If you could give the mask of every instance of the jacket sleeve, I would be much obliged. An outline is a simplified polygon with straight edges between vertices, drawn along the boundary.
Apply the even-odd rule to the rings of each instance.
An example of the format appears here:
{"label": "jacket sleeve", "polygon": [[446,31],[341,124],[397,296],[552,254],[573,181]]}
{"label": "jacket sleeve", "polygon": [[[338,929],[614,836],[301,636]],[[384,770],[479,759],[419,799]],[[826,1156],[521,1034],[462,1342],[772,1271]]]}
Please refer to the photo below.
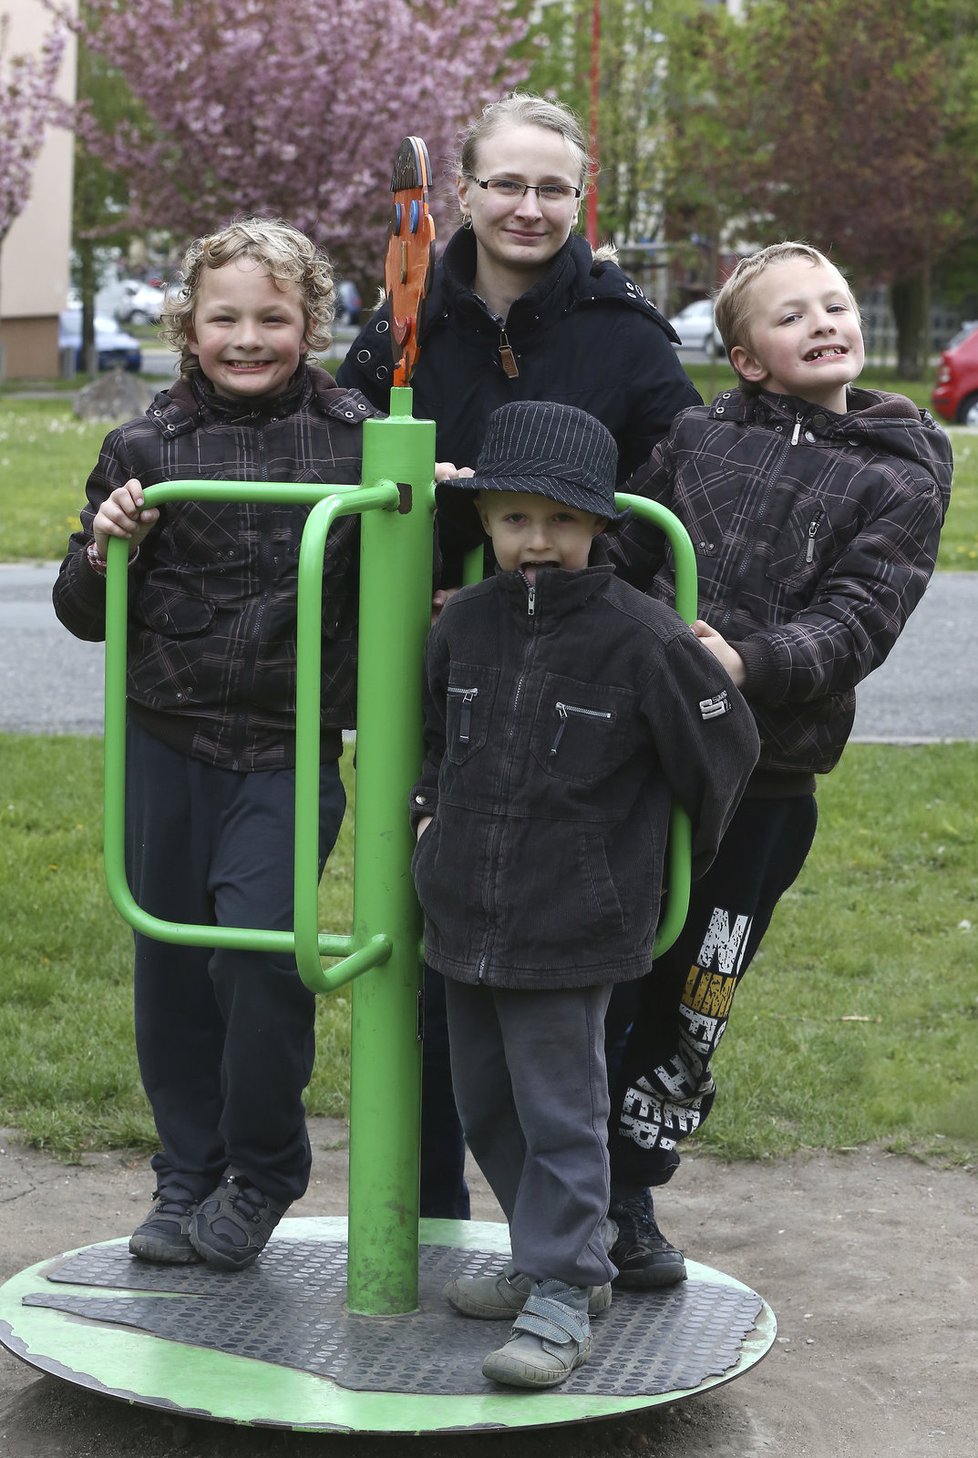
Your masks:
{"label": "jacket sleeve", "polygon": [[446,637],[438,620],[429,635],[425,653],[423,695],[425,757],[419,779],[411,791],[410,802],[410,823],[415,832],[420,819],[436,813],[438,806],[438,778],[446,741],[446,705],[449,662]]}
{"label": "jacket sleeve", "polygon": [[759,756],[760,742],[751,710],[719,663],[677,616],[678,630],[666,642],[663,656],[644,687],[642,709],[650,725],[660,763],[673,797],[689,813],[692,829],[692,872],[695,879],[708,870]]}
{"label": "jacket sleeve", "polygon": [[[667,550],[667,539],[660,529],[632,511],[618,526],[604,535],[609,558],[615,565],[618,577],[644,592],[648,592],[655,576],[663,564]],[[669,437],[658,444],[647,461],[619,488],[621,492],[659,502],[668,507],[671,489],[672,455]]]}
{"label": "jacket sleeve", "polygon": [[934,570],[946,503],[936,484],[930,479],[887,492],[886,508],[867,523],[848,542],[818,582],[807,605],[783,624],[748,634],[738,641],[735,629],[728,635],[746,665],[745,693],[750,700],[765,705],[813,701],[829,694],[848,691],[885,660],[921,597]]}
{"label": "jacket sleeve", "polygon": [[362,329],[351,345],[335,376],[336,383],[346,388],[355,388],[361,391],[376,408],[384,413],[389,413],[393,368],[393,360],[390,331],[390,303],[386,301]]}
{"label": "jacket sleeve", "polygon": [[[87,559],[87,548],[93,539],[92,523],[102,502],[119,486],[124,484],[135,472],[126,460],[122,433],[116,429],[105,438],[97,463],[88,478],[86,488],[87,501],[80,514],[80,528],[70,535],[67,555],[61,565],[53,587],[52,596],[56,616],[73,635],[85,641],[102,641],[105,637],[105,577],[93,569]],[[142,570],[146,553],[152,550],[144,542],[140,548],[139,566],[130,571],[130,593],[137,572]]]}

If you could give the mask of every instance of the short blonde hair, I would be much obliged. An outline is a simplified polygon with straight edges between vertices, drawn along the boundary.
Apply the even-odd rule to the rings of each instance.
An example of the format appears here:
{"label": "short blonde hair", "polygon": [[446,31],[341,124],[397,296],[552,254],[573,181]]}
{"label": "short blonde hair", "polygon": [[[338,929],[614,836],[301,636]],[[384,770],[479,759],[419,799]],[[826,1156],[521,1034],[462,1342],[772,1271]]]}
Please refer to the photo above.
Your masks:
{"label": "short blonde hair", "polygon": [[309,350],[326,350],[332,339],[331,327],[335,310],[335,290],[332,265],[326,254],[286,220],[251,217],[237,220],[216,233],[198,238],[187,249],[182,266],[183,281],[177,292],[169,294],[161,318],[161,339],[180,353],[180,372],[185,378],[199,371],[199,361],[190,349],[188,341],[204,268],[217,269],[239,258],[250,258],[263,267],[279,288],[298,287],[306,320],[305,342]]}
{"label": "short blonde hair", "polygon": [[[732,348],[738,346],[750,350],[750,324],[752,288],[762,273],[770,266],[796,258],[804,258],[814,265],[822,265],[835,269],[842,278],[858,319],[858,306],[844,275],[837,265],[813,246],[803,242],[785,241],[769,246],[741,259],[714,299],[714,317],[729,360]],[[761,386],[738,375],[741,388],[750,393],[757,393]]]}

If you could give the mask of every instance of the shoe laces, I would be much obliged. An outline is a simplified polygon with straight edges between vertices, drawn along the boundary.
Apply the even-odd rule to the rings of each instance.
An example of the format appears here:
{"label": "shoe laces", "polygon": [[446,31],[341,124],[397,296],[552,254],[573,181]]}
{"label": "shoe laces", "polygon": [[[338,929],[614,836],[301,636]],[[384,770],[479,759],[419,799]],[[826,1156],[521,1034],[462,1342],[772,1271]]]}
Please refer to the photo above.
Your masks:
{"label": "shoe laces", "polygon": [[267,1200],[258,1187],[239,1174],[226,1177],[229,1188],[234,1187],[230,1201],[232,1208],[244,1218],[254,1222],[258,1220],[267,1204]]}
{"label": "shoe laces", "polygon": [[196,1202],[192,1194],[181,1186],[165,1188],[158,1188],[154,1190],[152,1197],[157,1206],[157,1214],[165,1214],[184,1215]]}
{"label": "shoe laces", "polygon": [[614,1202],[612,1218],[622,1225],[626,1222],[632,1226],[637,1234],[647,1236],[660,1236],[654,1216],[652,1198],[647,1190]]}

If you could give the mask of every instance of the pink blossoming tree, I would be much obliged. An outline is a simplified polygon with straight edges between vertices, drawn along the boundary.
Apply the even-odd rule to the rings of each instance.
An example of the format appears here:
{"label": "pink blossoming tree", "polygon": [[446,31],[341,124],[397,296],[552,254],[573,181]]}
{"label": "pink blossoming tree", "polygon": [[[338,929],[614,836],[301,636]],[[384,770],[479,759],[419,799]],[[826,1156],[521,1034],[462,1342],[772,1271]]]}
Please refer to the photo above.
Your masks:
{"label": "pink blossoming tree", "polygon": [[85,143],[126,181],[132,227],[167,229],[179,244],[239,213],[280,213],[325,244],[341,269],[371,283],[381,277],[388,203],[384,199],[397,146],[408,133],[425,137],[436,177],[444,173],[458,127],[485,103],[519,81],[527,66],[509,59],[526,26],[507,0],[288,0],[85,0],[79,42],[96,50],[119,75],[135,102],[127,119],[110,131],[99,128],[91,115],[78,121]]}

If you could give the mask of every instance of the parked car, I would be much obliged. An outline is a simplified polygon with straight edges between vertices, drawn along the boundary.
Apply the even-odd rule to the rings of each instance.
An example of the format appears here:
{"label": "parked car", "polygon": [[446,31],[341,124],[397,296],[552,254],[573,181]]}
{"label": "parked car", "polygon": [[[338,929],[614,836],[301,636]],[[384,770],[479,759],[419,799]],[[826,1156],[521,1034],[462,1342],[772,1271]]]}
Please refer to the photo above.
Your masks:
{"label": "parked car", "polygon": [[343,324],[354,325],[358,324],[362,305],[361,297],[358,289],[352,281],[345,279],[336,281],[336,293],[335,322]]}
{"label": "parked car", "polygon": [[[142,353],[139,341],[130,334],[120,329],[115,320],[97,315],[94,321],[99,370],[106,370],[117,367],[136,374],[142,367]],[[81,334],[82,315],[80,310],[69,309],[59,314],[59,350],[74,349],[75,369],[80,372],[84,370]]]}
{"label": "parked car", "polygon": [[931,401],[936,413],[948,422],[972,425],[978,425],[978,321],[971,321],[962,325],[941,355]]}
{"label": "parked car", "polygon": [[701,351],[709,356],[715,355],[722,356],[724,351],[721,335],[715,324],[713,305],[711,299],[698,299],[688,304],[668,321],[679,336],[683,346]]}
{"label": "parked car", "polygon": [[133,279],[123,280],[115,287],[116,297],[112,312],[118,322],[133,325],[142,325],[159,321],[167,293],[163,287]]}

